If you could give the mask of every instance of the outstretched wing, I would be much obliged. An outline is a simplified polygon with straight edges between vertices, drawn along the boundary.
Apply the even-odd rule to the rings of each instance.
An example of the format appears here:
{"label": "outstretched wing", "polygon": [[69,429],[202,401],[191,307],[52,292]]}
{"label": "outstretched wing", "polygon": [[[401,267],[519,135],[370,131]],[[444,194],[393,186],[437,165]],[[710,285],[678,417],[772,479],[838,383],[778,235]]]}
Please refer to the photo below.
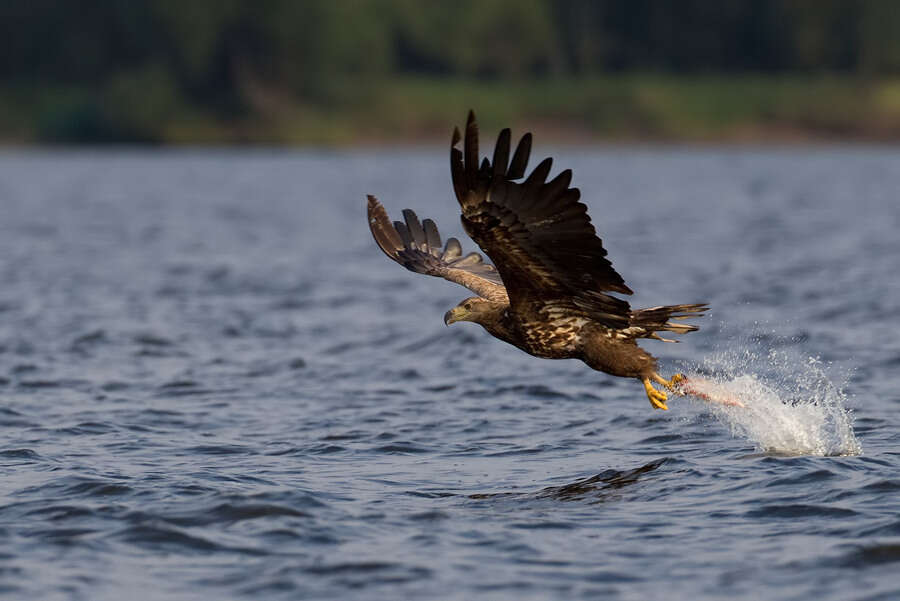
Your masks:
{"label": "outstretched wing", "polygon": [[531,148],[531,133],[524,134],[510,160],[510,129],[504,129],[499,135],[492,160],[485,159],[479,163],[478,129],[474,114],[469,112],[463,150],[456,147],[461,137],[458,129],[454,130],[451,148],[451,171],[454,189],[462,209],[462,222],[467,232],[494,262],[507,289],[512,305],[557,299],[566,301],[600,322],[613,327],[627,327],[630,309],[628,303],[604,292],[632,293],[620,275],[615,271],[582,203],[579,190],[570,186],[572,172],[567,169],[548,182],[552,159],[544,159],[523,182],[513,181],[524,178]]}
{"label": "outstretched wing", "polygon": [[473,252],[463,256],[460,242],[455,238],[448,238],[446,245],[441,249],[441,240],[435,223],[428,218],[421,222],[410,208],[403,211],[405,222],[391,222],[384,208],[376,198],[368,195],[368,216],[369,226],[378,245],[388,257],[414,272],[440,277],[464,286],[485,299],[507,302],[506,290],[496,269],[491,265],[484,262],[480,254]]}

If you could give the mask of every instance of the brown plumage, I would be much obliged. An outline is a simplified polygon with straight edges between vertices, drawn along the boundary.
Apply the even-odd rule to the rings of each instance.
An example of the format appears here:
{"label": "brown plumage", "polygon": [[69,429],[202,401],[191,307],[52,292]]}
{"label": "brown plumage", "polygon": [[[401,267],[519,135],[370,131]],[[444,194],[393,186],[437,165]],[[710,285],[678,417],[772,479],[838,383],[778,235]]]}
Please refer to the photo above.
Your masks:
{"label": "brown plumage", "polygon": [[475,321],[491,334],[535,356],[554,359],[579,358],[593,368],[617,376],[641,379],[653,407],[665,409],[666,393],[652,387],[651,380],[673,390],[681,375],[665,381],[656,371],[656,359],[636,344],[641,337],[668,341],[657,332],[687,333],[698,328],[679,321],[703,313],[706,304],[687,304],[632,310],[627,301],[608,293],[633,294],[613,267],[576,188],[570,187],[572,172],[567,169],[548,182],[552,159],[545,159],[525,178],[532,140],[530,132],[521,138],[510,158],[510,129],[504,129],[499,136],[491,160],[478,158],[478,127],[473,113],[469,113],[462,150],[457,148],[462,136],[454,129],[450,158],[453,187],[462,210],[462,227],[497,266],[488,265],[477,252],[463,255],[459,242],[451,237],[443,248],[437,227],[429,218],[420,223],[413,210],[403,210],[404,222],[391,222],[382,206],[372,195],[368,197],[369,226],[379,247],[392,259],[412,271],[443,278],[461,284],[477,294],[447,312],[444,322]]}

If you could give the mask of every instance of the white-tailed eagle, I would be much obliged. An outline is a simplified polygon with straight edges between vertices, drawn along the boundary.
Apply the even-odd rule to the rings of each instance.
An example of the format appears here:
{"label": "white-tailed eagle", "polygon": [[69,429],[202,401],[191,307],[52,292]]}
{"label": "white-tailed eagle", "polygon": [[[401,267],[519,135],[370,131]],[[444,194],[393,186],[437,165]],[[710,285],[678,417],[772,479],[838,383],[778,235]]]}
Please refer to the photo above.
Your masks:
{"label": "white-tailed eagle", "polygon": [[420,222],[413,210],[403,210],[404,222],[391,222],[383,206],[372,196],[368,196],[368,222],[378,246],[392,259],[412,271],[443,278],[465,286],[478,296],[467,298],[445,314],[444,322],[471,321],[481,325],[492,335],[538,357],[554,359],[578,358],[594,369],[616,376],[641,379],[652,407],[666,410],[667,393],[653,387],[653,381],[674,392],[683,376],[677,373],[668,381],[657,373],[657,360],[636,344],[642,337],[666,341],[657,332],[687,333],[698,328],[679,321],[705,312],[707,304],[685,304],[632,310],[628,302],[609,293],[633,294],[622,278],[613,268],[600,238],[596,234],[577,188],[570,187],[572,172],[567,169],[548,182],[552,159],[546,158],[525,178],[532,140],[530,132],[522,137],[510,158],[510,129],[500,132],[491,160],[478,158],[478,127],[473,113],[469,113],[462,150],[457,148],[462,136],[454,129],[450,157],[452,183],[462,210],[463,228],[495,265],[486,264],[478,253],[463,254],[459,241],[451,237],[443,247],[436,225],[429,219]]}

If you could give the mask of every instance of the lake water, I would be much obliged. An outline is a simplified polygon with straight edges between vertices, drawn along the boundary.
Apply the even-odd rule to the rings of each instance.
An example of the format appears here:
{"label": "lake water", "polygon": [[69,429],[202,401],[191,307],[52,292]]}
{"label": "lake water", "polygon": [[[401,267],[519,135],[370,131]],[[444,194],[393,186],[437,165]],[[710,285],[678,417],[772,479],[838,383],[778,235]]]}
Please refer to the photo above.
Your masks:
{"label": "lake water", "polygon": [[472,323],[443,326],[442,314],[469,293],[453,284],[407,272],[381,255],[366,228],[365,193],[376,194],[394,216],[409,206],[464,242],[444,149],[367,150],[344,153],[269,151],[3,151],[0,162],[0,595],[13,599],[634,599],[747,599],[884,600],[900,598],[900,148],[543,148],[538,141],[534,158],[554,154],[557,168],[570,167],[616,268],[635,291],[633,306],[707,301],[713,309],[679,345],[647,341],[668,375],[677,370],[706,375],[746,400],[744,411],[684,398],[670,400],[668,412],[652,411],[640,383],[595,373],[579,362],[539,360],[493,339]]}

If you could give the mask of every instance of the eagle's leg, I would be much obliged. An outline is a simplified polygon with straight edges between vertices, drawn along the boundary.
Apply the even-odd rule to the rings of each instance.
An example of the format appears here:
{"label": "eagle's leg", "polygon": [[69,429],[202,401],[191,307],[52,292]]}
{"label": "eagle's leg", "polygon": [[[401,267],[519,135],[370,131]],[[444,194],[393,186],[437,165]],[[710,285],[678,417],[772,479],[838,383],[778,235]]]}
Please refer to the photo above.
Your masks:
{"label": "eagle's leg", "polygon": [[662,385],[670,391],[677,392],[677,386],[686,379],[684,375],[679,373],[674,374],[670,380],[665,379],[654,371],[651,378],[656,382]]}
{"label": "eagle's leg", "polygon": [[652,407],[656,409],[669,410],[666,404],[667,396],[664,391],[660,391],[654,388],[649,378],[645,377],[642,379],[647,395]]}

